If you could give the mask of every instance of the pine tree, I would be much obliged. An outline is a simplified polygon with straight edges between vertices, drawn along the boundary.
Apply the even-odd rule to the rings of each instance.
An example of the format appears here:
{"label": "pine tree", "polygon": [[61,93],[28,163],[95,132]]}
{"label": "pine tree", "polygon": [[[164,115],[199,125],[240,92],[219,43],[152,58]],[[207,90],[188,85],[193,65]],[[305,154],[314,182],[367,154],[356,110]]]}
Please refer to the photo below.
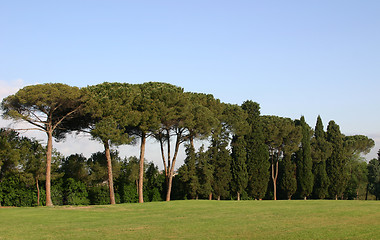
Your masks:
{"label": "pine tree", "polygon": [[311,140],[311,130],[305,121],[305,118],[302,116],[299,122],[302,129],[302,135],[301,146],[299,150],[298,150],[296,154],[297,176],[298,189],[300,196],[304,197],[305,200],[311,194],[313,189],[314,177],[312,171],[312,164],[310,138]]}

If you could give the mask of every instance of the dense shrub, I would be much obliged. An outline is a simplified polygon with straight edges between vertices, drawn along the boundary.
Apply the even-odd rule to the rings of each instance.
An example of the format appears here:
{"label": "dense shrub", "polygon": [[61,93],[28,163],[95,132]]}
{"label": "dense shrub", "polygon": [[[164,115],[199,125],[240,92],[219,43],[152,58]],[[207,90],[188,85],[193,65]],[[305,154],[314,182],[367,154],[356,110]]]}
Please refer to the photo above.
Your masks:
{"label": "dense shrub", "polygon": [[64,190],[65,192],[65,204],[72,205],[86,205],[90,204],[90,200],[88,198],[88,194],[85,183],[78,181],[76,181],[72,178],[67,178],[65,182],[65,186]]}

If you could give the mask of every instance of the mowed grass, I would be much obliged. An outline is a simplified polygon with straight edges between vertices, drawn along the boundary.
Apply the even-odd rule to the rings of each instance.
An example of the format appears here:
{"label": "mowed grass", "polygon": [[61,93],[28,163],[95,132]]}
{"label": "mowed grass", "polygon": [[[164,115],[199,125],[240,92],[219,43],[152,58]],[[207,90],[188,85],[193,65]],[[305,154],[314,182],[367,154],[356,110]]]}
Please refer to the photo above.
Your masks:
{"label": "mowed grass", "polygon": [[159,202],[139,204],[123,204],[111,206],[58,207],[16,208],[0,208],[0,239],[380,239],[380,201],[336,201],[332,200],[282,201],[227,201],[189,200],[187,201]]}

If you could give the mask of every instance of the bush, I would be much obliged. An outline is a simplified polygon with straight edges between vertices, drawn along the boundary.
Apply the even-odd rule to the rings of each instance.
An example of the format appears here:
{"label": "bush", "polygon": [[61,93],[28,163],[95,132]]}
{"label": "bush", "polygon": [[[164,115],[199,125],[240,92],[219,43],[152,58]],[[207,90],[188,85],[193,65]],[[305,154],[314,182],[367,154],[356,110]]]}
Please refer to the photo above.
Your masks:
{"label": "bush", "polygon": [[86,205],[90,204],[90,200],[88,198],[88,194],[85,183],[78,181],[76,181],[72,178],[68,178],[65,182],[65,203],[69,205]]}
{"label": "bush", "polygon": [[27,206],[29,207],[37,205],[37,195],[36,191],[33,186],[29,186],[22,180],[22,176],[19,174],[10,174],[5,176],[0,183],[0,206],[15,206],[20,207]]}
{"label": "bush", "polygon": [[[89,187],[88,192],[88,196],[91,205],[105,205],[110,204],[110,199],[109,190],[107,185],[99,185],[95,186]],[[115,201],[116,203],[120,203],[120,196],[116,191],[115,193]]]}

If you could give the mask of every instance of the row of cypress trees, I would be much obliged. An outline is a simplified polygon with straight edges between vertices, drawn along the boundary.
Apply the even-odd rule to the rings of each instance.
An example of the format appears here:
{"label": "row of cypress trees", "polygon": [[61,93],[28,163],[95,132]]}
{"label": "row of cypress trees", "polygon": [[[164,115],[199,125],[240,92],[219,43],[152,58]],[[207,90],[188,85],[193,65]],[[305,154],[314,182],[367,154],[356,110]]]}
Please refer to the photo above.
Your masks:
{"label": "row of cypress trees", "polygon": [[[359,168],[353,168],[352,162],[363,165],[364,161],[360,158],[360,154],[368,153],[374,145],[374,141],[362,135],[350,136],[345,136],[340,132],[340,128],[334,121],[330,121],[325,133],[321,117],[319,116],[314,130],[309,127],[303,116],[298,120],[294,120],[273,116],[260,116],[260,109],[258,104],[251,101],[245,101],[241,106],[248,115],[247,120],[249,127],[245,133],[240,135],[234,135],[231,142],[231,154],[229,154],[229,143],[226,137],[221,134],[212,136],[211,143],[207,151],[202,147],[197,153],[191,146],[187,147],[187,157],[184,164],[179,171],[179,176],[184,185],[183,189],[187,189],[182,194],[189,198],[207,197],[211,199],[214,193],[216,199],[233,197],[239,200],[242,193],[247,197],[257,199],[269,198],[277,199],[277,185],[279,185],[281,198],[290,199],[294,196],[305,199],[310,198],[320,199],[329,198],[353,198],[344,194],[353,175],[358,174]],[[355,187],[360,187],[358,182]]]}

